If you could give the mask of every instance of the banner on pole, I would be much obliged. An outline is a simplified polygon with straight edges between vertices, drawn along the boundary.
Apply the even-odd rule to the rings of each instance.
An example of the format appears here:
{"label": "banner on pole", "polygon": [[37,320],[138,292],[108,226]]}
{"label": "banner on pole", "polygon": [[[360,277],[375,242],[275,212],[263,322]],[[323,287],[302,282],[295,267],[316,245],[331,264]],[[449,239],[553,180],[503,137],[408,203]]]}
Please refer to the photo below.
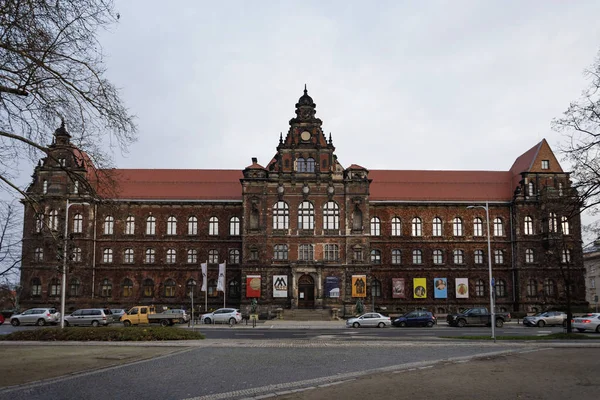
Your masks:
{"label": "banner on pole", "polygon": [[225,263],[221,263],[220,265],[219,263],[219,272],[217,284],[217,291],[225,292],[225,281],[226,265]]}
{"label": "banner on pole", "polygon": [[273,275],[273,298],[287,298],[288,292],[288,276],[284,275]]}
{"label": "banner on pole", "polygon": [[246,275],[246,297],[251,298],[256,298],[260,297],[261,293],[261,275]]}
{"label": "banner on pole", "polygon": [[201,267],[202,281],[201,291],[206,292],[207,290],[207,263],[201,263]]}

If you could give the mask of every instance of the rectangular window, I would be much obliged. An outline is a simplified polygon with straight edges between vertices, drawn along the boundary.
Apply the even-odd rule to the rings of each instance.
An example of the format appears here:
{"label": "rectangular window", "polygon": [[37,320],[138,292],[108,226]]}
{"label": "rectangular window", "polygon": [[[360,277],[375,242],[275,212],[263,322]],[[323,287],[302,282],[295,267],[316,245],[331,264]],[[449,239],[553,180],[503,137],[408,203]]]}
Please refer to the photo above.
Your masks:
{"label": "rectangular window", "polygon": [[338,245],[332,244],[327,244],[325,245],[324,254],[325,252],[324,257],[326,261],[337,261],[339,258],[339,249]]}
{"label": "rectangular window", "polygon": [[541,169],[544,170],[548,170],[549,168],[549,160],[542,160],[541,163]]}
{"label": "rectangular window", "polygon": [[299,248],[299,255],[298,259],[300,260],[307,261],[314,261],[314,256],[313,245],[309,244],[304,244],[306,245],[300,245]]}

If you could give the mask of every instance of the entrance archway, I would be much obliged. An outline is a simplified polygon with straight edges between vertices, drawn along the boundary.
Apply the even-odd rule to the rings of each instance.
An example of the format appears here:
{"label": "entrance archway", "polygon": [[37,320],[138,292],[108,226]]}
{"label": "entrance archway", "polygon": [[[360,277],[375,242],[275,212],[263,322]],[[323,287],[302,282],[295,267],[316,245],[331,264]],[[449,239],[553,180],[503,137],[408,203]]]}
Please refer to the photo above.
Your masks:
{"label": "entrance archway", "polygon": [[313,278],[309,275],[304,274],[298,278],[298,308],[310,309],[314,308],[314,282]]}

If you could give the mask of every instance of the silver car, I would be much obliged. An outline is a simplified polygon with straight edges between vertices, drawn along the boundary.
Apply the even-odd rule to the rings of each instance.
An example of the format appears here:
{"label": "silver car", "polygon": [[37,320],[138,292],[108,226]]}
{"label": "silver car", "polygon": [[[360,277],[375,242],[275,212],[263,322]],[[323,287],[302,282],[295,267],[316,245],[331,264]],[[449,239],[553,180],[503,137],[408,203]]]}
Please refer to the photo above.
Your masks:
{"label": "silver car", "polygon": [[580,332],[583,332],[587,330],[594,331],[597,333],[600,333],[600,313],[589,313],[584,316],[575,318],[572,321],[572,327],[576,329]]}
{"label": "silver car", "polygon": [[241,322],[242,318],[241,314],[239,309],[229,308],[220,308],[211,313],[207,313],[202,315],[200,319],[204,324],[219,323],[228,323],[231,325]]}
{"label": "silver car", "polygon": [[82,309],[74,311],[71,315],[68,315],[64,318],[66,326],[74,326],[89,325],[95,327],[97,327],[101,325],[106,326],[113,322],[113,317],[111,311],[108,309],[103,309],[100,308],[96,309]]}
{"label": "silver car", "polygon": [[33,308],[25,311],[19,314],[12,315],[10,319],[10,323],[14,326],[18,326],[22,324],[32,324],[42,326],[49,324],[55,324],[59,322],[60,318],[60,313],[54,308]]}
{"label": "silver car", "polygon": [[546,325],[559,325],[566,326],[567,316],[565,312],[550,311],[536,314],[532,316],[526,316],[523,320],[523,324],[527,326],[532,326],[543,327]]}
{"label": "silver car", "polygon": [[391,325],[391,318],[378,313],[367,313],[357,317],[346,320],[346,326],[355,328],[362,327],[377,327],[381,328],[386,327]]}

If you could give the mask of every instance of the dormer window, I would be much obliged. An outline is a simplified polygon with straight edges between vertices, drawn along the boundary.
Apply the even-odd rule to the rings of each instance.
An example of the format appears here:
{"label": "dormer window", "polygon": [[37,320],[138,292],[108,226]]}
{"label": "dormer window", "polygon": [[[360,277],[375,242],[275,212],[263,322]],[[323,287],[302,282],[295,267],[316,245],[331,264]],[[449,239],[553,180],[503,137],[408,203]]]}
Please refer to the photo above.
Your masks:
{"label": "dormer window", "polygon": [[541,163],[541,169],[544,170],[548,170],[549,168],[549,160],[542,160]]}
{"label": "dormer window", "polygon": [[304,172],[311,173],[315,172],[315,161],[313,158],[309,158],[305,159],[301,157],[296,160],[296,168],[297,172]]}
{"label": "dormer window", "polygon": [[65,167],[66,165],[66,159],[64,158],[59,158],[58,160],[59,164],[61,167]]}

